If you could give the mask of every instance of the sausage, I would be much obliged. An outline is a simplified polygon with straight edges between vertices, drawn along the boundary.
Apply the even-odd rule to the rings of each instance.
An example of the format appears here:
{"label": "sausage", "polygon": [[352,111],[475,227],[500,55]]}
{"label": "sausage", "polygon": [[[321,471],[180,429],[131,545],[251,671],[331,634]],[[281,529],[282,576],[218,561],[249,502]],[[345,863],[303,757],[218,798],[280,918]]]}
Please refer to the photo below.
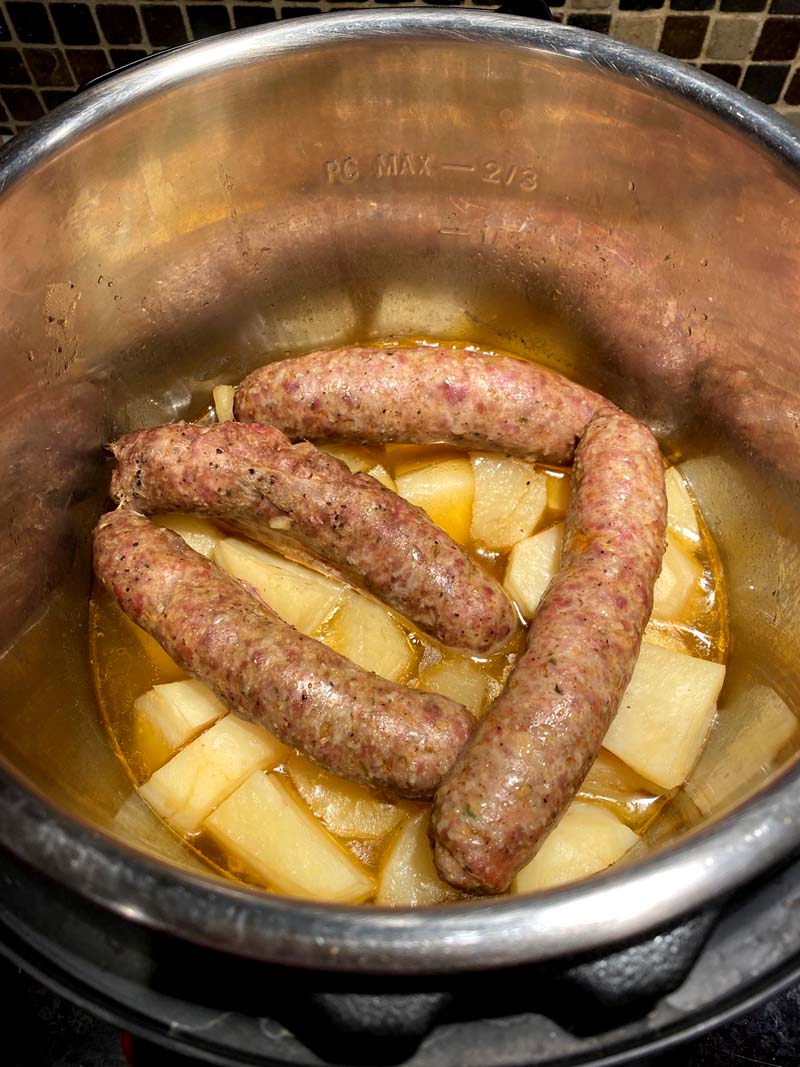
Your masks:
{"label": "sausage", "polygon": [[643,632],[652,608],[653,587],[659,572],[665,543],[666,511],[663,464],[658,445],[647,428],[623,413],[599,413],[590,421],[577,450],[560,571],[550,584],[530,628],[527,646],[510,676],[507,687],[487,713],[435,797],[431,825],[435,864],[441,876],[454,886],[475,892],[501,893],[530,860],[573,798],[596,756],[633,672]]}
{"label": "sausage", "polygon": [[268,728],[282,740],[343,777],[410,797],[426,797],[432,794],[474,728],[474,719],[464,707],[445,697],[409,690],[362,670],[343,657],[284,623],[247,588],[190,548],[174,532],[158,528],[142,516],[124,507],[103,516],[94,531],[94,563],[96,574],[127,615],[160,642],[181,667],[206,683],[231,710]]}
{"label": "sausage", "polygon": [[489,356],[443,348],[376,348],[354,347],[315,353],[262,366],[243,381],[235,392],[234,412],[237,420],[272,423],[293,439],[347,438],[364,443],[446,443],[459,447],[492,449],[557,465],[571,464],[578,439],[592,415],[601,410],[618,410],[607,399],[559,375],[521,359]]}
{"label": "sausage", "polygon": [[254,540],[280,547],[294,541],[327,560],[445,644],[483,655],[502,645],[518,627],[515,609],[501,587],[421,511],[365,474],[353,475],[342,461],[305,443],[294,446],[274,427],[229,422],[207,427],[181,423],[133,432],[111,446],[118,463],[110,485],[113,499],[144,514],[175,510],[186,511],[218,519]]}

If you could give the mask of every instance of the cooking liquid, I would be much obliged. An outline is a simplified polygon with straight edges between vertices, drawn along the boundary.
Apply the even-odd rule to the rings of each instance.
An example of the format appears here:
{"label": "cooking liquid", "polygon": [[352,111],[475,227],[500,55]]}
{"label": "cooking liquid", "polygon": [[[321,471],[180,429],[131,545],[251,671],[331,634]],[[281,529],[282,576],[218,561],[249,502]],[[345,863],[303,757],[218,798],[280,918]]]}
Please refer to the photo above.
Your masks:
{"label": "cooking liquid", "polygon": [[[145,633],[132,625],[108,594],[96,585],[92,601],[92,659],[97,696],[112,742],[136,785],[142,785],[170,756],[162,741],[133,714],[133,702],[153,685],[187,677]],[[650,622],[647,638],[676,650],[717,662],[725,662],[728,645],[727,613],[722,571],[716,548],[697,508],[701,538],[695,554],[704,569],[696,597],[690,602],[687,616],[676,622]],[[609,752],[603,750],[578,795],[607,807],[641,837],[648,830],[676,791],[667,792],[646,780]],[[421,671],[444,658],[471,660],[487,679],[490,701],[500,692],[523,646],[526,631],[521,630],[503,650],[487,658],[469,657],[445,648],[406,622],[405,633],[415,652],[416,667],[406,684],[414,686]],[[389,446],[369,450],[393,478],[404,471],[462,453],[444,446]],[[186,838],[192,847],[210,864],[235,879],[253,884],[260,884],[204,832]],[[377,840],[341,840],[375,873],[394,831]],[[493,576],[502,581],[509,553],[489,552],[470,542],[464,546]],[[535,533],[563,519],[563,513],[547,510]],[[412,813],[429,806],[420,802],[397,801],[404,811]],[[562,477],[565,471],[540,467],[546,473]],[[276,770],[293,789],[284,767]],[[684,797],[669,809],[680,812]],[[679,832],[681,820],[670,817]]]}

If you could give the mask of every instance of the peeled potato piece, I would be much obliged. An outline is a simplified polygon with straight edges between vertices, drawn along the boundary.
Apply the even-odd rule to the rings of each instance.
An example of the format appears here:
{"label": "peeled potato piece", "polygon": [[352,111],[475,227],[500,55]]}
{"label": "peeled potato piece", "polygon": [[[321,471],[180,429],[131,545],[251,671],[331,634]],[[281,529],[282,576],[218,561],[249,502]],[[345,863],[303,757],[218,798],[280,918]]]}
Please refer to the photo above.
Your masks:
{"label": "peeled potato piece", "polygon": [[464,705],[476,716],[480,715],[487,701],[489,680],[482,670],[465,657],[447,656],[421,672],[418,681],[418,688],[424,691],[446,696]]}
{"label": "peeled potato piece", "polygon": [[320,635],[320,640],[361,667],[392,681],[404,681],[413,669],[416,656],[405,633],[389,611],[381,605],[353,591],[347,591],[344,596],[341,606]]}
{"label": "peeled potato piece", "polygon": [[516,604],[526,621],[531,620],[549,583],[559,567],[564,528],[564,524],[560,523],[518,543],[511,551],[503,583],[506,590]]}
{"label": "peeled potato piece", "polygon": [[770,779],[790,753],[796,752],[800,743],[800,721],[781,697],[770,686],[754,685],[740,692],[733,701],[722,708],[701,757],[685,787],[686,793],[703,815],[717,814],[729,805],[746,797],[750,792]]}
{"label": "peeled potato piece", "polygon": [[665,473],[665,480],[668,510],[668,527],[671,532],[693,543],[699,542],[700,538],[699,528],[695,509],[683,478],[677,468],[671,467]]}
{"label": "peeled potato piece", "polygon": [[227,852],[271,887],[287,895],[343,903],[355,903],[365,900],[374,891],[374,883],[367,870],[353,855],[332,838],[317,819],[277,776],[256,771],[205,820],[205,828]]}
{"label": "peeled potato piece", "polygon": [[228,385],[218,385],[213,390],[213,401],[217,419],[220,423],[234,420],[233,405],[234,407],[235,387]]}
{"label": "peeled potato piece", "polygon": [[298,792],[315,816],[324,823],[330,832],[343,837],[370,839],[380,838],[393,829],[404,817],[404,810],[394,804],[379,800],[373,792],[364,786],[349,782],[318,766],[297,752],[288,761],[287,770]]}
{"label": "peeled potato piece", "polygon": [[175,514],[154,515],[151,520],[157,525],[171,530],[180,535],[193,550],[207,557],[211,558],[217,543],[221,541],[225,536],[219,528],[207,520],[189,515],[174,513]]}
{"label": "peeled potato piece", "polygon": [[221,569],[252,586],[263,600],[285,621],[307,635],[320,626],[333,612],[341,600],[344,586],[301,565],[288,560],[277,554],[235,538],[228,538],[219,542],[214,551],[213,560]]}
{"label": "peeled potato piece", "polygon": [[547,478],[530,463],[521,459],[493,454],[473,454],[471,458],[475,481],[475,488],[470,535],[474,541],[491,549],[502,550],[508,549],[529,536],[547,509]]}
{"label": "peeled potato piece", "polygon": [[516,877],[511,891],[519,894],[550,888],[587,877],[607,868],[619,860],[639,840],[638,836],[607,809],[587,802],[574,801],[533,859]]}
{"label": "peeled potato piece", "polygon": [[679,546],[675,539],[668,535],[660,574],[654,589],[653,617],[668,621],[678,621],[686,615],[693,597],[698,591],[700,581],[703,575],[703,568],[695,556]]}
{"label": "peeled potato piece", "polygon": [[120,616],[135,635],[157,676],[164,682],[179,680],[186,678],[186,672],[181,669],[155,639],[143,629],[133,622],[120,611]]}
{"label": "peeled potato piece", "polygon": [[134,710],[140,719],[147,722],[162,737],[170,752],[174,752],[196,736],[203,730],[227,713],[227,709],[206,685],[194,678],[171,683],[156,685],[135,701]]}
{"label": "peeled potato piece", "polygon": [[422,508],[435,524],[439,526],[459,544],[464,544],[469,540],[474,488],[472,467],[467,459],[451,459],[429,464],[419,469],[396,477],[397,492],[408,501]]}
{"label": "peeled potato piece", "polygon": [[547,507],[552,511],[566,513],[571,491],[571,475],[567,473],[560,475],[550,473],[546,475],[547,495]]}
{"label": "peeled potato piece", "polygon": [[675,788],[683,783],[696,762],[714,718],[716,703],[725,678],[725,665],[682,654],[645,641],[630,683],[624,695],[618,712],[603,742],[604,746],[647,779],[666,789]]}
{"label": "peeled potato piece", "polygon": [[388,848],[379,875],[376,903],[383,906],[417,906],[434,904],[457,897],[456,891],[440,880],[435,868],[428,836],[429,812],[423,811],[409,820],[399,831]]}
{"label": "peeled potato piece", "polygon": [[188,834],[197,831],[208,814],[256,769],[272,768],[286,759],[291,751],[263,728],[246,722],[233,715],[228,715],[183,749],[156,772],[140,789],[140,794],[158,814]]}
{"label": "peeled potato piece", "polygon": [[341,460],[347,465],[352,473],[369,472],[380,463],[375,453],[362,446],[342,444],[321,444],[318,449]]}
{"label": "peeled potato piece", "polygon": [[396,484],[384,466],[377,464],[366,472],[370,476],[392,491],[396,492],[397,488]]}

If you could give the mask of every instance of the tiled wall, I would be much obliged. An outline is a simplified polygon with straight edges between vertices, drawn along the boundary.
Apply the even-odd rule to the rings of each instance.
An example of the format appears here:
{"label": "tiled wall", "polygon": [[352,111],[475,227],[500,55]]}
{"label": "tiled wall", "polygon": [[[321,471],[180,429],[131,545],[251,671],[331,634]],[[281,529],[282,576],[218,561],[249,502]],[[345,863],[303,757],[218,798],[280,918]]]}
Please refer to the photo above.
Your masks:
{"label": "tiled wall", "polygon": [[[69,97],[79,85],[113,68],[167,47],[237,28],[327,11],[394,6],[461,6],[494,10],[499,4],[485,0],[408,0],[400,5],[390,0],[189,0],[131,0],[117,3],[100,0],[0,0],[0,141],[5,139]],[[800,0],[548,0],[555,19],[610,35],[689,61],[777,107],[800,125]],[[523,12],[525,1],[510,5]]]}

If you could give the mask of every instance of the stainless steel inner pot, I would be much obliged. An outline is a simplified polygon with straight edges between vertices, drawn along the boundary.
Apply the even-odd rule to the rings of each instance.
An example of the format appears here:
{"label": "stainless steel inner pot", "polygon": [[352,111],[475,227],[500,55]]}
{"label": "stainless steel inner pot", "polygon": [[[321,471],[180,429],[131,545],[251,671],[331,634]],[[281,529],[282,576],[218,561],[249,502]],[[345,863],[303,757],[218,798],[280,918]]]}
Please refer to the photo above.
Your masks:
{"label": "stainless steel inner pot", "polygon": [[[800,140],[773,112],[681,64],[582,31],[483,13],[405,9],[324,17],[229,34],[172,52],[88,90],[15,140],[0,159],[2,450],[2,680],[0,842],[24,862],[121,916],[198,943],[263,960],[333,969],[423,973],[541,960],[608,947],[676,920],[787,859],[800,842],[800,783],[797,772],[800,643],[798,539],[800,508]],[[214,384],[233,382],[258,363],[326,345],[391,336],[467,339],[536,357],[606,393],[654,428],[668,454],[682,460],[720,548],[728,579],[733,639],[723,718],[698,771],[703,803],[673,813],[683,836],[604,876],[534,897],[411,912],[317,906],[248,891],[205,871],[146,811],[117,813],[132,790],[99,721],[87,653],[88,533],[104,503],[108,472],[101,446],[120,431],[202,412]]]}

